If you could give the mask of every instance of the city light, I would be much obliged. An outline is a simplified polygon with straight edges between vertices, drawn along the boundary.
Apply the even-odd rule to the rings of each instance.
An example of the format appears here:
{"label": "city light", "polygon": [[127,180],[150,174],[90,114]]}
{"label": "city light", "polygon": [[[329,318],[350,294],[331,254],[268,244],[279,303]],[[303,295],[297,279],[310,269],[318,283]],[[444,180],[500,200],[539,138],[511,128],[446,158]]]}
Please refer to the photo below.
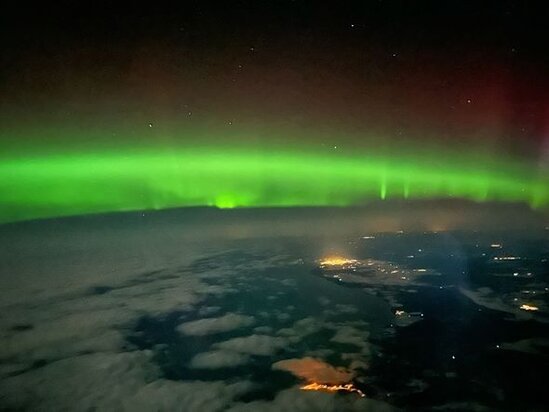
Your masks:
{"label": "city light", "polygon": [[321,267],[330,266],[342,266],[356,264],[358,260],[352,259],[350,259],[338,256],[332,256],[324,259],[320,261],[320,265]]}
{"label": "city light", "polygon": [[524,304],[520,306],[520,309],[527,311],[537,311],[540,309],[537,307],[532,305]]}
{"label": "city light", "polygon": [[334,385],[322,384],[314,382],[300,387],[301,390],[314,391],[337,392],[341,391],[357,393],[360,397],[365,397],[365,394],[359,389],[355,387],[352,383],[344,384],[345,385],[340,384]]}

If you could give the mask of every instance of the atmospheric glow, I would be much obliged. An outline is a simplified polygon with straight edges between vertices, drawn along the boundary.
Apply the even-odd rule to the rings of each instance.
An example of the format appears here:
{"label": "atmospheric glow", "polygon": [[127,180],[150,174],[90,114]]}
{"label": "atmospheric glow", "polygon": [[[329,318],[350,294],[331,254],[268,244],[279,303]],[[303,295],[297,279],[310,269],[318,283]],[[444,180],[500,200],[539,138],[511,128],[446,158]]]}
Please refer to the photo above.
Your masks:
{"label": "atmospheric glow", "polygon": [[533,208],[549,204],[549,185],[547,180],[511,168],[503,169],[474,168],[470,166],[431,166],[422,159],[403,158],[396,155],[383,157],[366,154],[331,154],[302,150],[258,150],[210,148],[181,148],[169,150],[151,149],[94,152],[86,151],[26,156],[20,154],[3,157],[0,162],[0,223],[37,218],[119,211],[157,209],[190,206],[213,206],[221,208],[248,207],[337,206],[358,204],[377,199],[400,199],[461,198],[479,201],[497,200],[529,203]]}

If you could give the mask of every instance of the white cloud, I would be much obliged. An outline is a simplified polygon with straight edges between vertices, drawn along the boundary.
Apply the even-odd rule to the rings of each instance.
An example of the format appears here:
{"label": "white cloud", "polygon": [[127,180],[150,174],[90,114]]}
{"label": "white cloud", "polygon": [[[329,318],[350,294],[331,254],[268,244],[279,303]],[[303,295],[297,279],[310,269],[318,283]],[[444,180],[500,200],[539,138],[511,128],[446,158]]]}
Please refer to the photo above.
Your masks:
{"label": "white cloud", "polygon": [[169,381],[161,378],[158,370],[151,361],[152,352],[144,351],[112,354],[102,353],[86,355],[64,359],[17,376],[4,379],[0,392],[5,406],[15,409],[38,410],[72,410],[77,411],[96,410],[121,410],[144,411],[156,410],[217,411],[225,410],[233,403],[233,399],[251,389],[252,385],[248,382],[229,384],[222,382],[183,382]]}
{"label": "white cloud", "polygon": [[349,314],[353,314],[358,313],[358,309],[356,306],[347,304],[336,304],[335,306],[335,310],[342,313]]}
{"label": "white cloud", "polygon": [[255,328],[254,327],[254,332],[261,334],[268,334],[273,332],[273,328],[269,326],[259,326]]}
{"label": "white cloud", "polygon": [[305,337],[312,334],[317,332],[322,329],[323,325],[322,321],[313,317],[309,317],[298,320],[289,328],[283,328],[277,331],[277,335],[289,337],[293,342],[300,340]]}
{"label": "white cloud", "polygon": [[216,350],[202,353],[200,353],[194,356],[189,363],[189,367],[197,369],[210,369],[227,368],[239,366],[248,363],[250,359],[249,356],[231,351],[223,350]]}
{"label": "white cloud", "polygon": [[287,339],[280,337],[275,337],[264,335],[258,335],[254,334],[249,336],[235,338],[215,344],[214,347],[221,349],[226,350],[253,355],[265,356],[269,356],[274,354],[278,351],[288,346],[289,343]]}
{"label": "white cloud", "polygon": [[[150,234],[146,230],[118,232],[114,230],[99,231],[92,228],[84,231],[71,231],[67,234],[56,231],[54,237],[46,242],[43,232],[34,233],[18,243],[17,259],[1,259],[10,266],[10,276],[0,276],[0,390],[0,408],[32,410],[157,410],[176,410],[183,407],[185,411],[226,410],[248,382],[239,386],[222,382],[176,382],[163,379],[149,351],[133,351],[126,338],[142,317],[161,317],[169,313],[191,311],[209,296],[230,293],[231,289],[227,284],[207,285],[188,266],[203,254],[188,242],[175,242],[177,248],[165,248],[166,244],[172,244],[174,233],[167,243],[164,229]],[[201,273],[216,270],[204,268]]]}
{"label": "white cloud", "polygon": [[367,341],[369,336],[368,332],[360,330],[352,326],[344,325],[336,329],[336,334],[329,340],[332,342],[353,345],[361,349],[365,352],[369,351],[369,345]]}
{"label": "white cloud", "polygon": [[222,309],[220,306],[203,306],[205,307],[200,307],[200,309],[198,311],[198,315],[201,316],[209,316],[214,314],[218,312]]}
{"label": "white cloud", "polygon": [[[151,351],[137,350],[128,343],[127,337],[142,317],[161,318],[169,313],[198,311],[203,316],[211,316],[219,309],[209,306],[199,307],[210,296],[218,297],[235,291],[233,283],[226,281],[239,276],[245,278],[245,271],[287,263],[287,259],[245,259],[242,264],[211,264],[207,259],[202,268],[193,266],[198,258],[210,259],[211,255],[192,241],[180,239],[181,228],[173,228],[169,225],[153,231],[147,228],[97,229],[93,225],[83,230],[70,230],[66,233],[24,235],[13,248],[17,260],[5,255],[0,260],[6,276],[0,276],[0,396],[2,408],[20,410],[119,410],[148,411],[152,410],[219,411],[260,406],[268,410],[289,410],[283,406],[294,405],[293,410],[309,410],[306,406],[335,402],[336,397],[291,390],[282,392],[273,401],[242,403],[237,398],[254,387],[250,382],[221,382],[173,381],[163,378]],[[272,332],[267,326],[255,331],[260,334],[224,341],[214,350],[196,355],[190,362],[193,367],[214,368],[245,363],[254,355],[268,355],[277,351],[288,341],[297,340],[322,328],[318,319],[306,318],[293,324],[287,339],[283,333],[275,337],[264,335]],[[254,325],[253,317],[233,313],[179,324],[180,333],[200,336]],[[211,232],[208,236],[208,248],[212,247]],[[270,319],[274,313],[266,311],[265,316]],[[218,249],[227,249],[224,243]],[[207,283],[212,279],[220,283]],[[21,329],[16,325],[29,325]]]}
{"label": "white cloud", "polygon": [[241,315],[233,313],[228,313],[220,317],[206,318],[183,323],[177,326],[177,330],[181,333],[188,335],[201,336],[226,332],[245,327],[251,326],[254,322],[254,318],[250,316]]}

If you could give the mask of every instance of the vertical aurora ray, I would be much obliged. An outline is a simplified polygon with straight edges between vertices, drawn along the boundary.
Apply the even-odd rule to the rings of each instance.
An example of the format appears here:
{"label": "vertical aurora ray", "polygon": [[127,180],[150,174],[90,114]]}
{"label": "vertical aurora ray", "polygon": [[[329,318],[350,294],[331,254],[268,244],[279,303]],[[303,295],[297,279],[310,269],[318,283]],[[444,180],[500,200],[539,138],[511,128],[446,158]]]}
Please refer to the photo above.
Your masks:
{"label": "vertical aurora ray", "polygon": [[0,222],[6,222],[36,218],[103,212],[194,206],[213,206],[223,208],[243,207],[342,206],[360,204],[371,200],[403,198],[407,199],[462,198],[480,202],[487,201],[525,202],[534,207],[546,206],[549,202],[549,185],[547,179],[537,177],[526,169],[501,163],[475,168],[458,158],[443,167],[430,165],[423,157],[405,157],[398,154],[379,156],[369,154],[321,153],[303,149],[265,150],[181,147],[170,151],[151,148],[127,152],[113,150],[93,153],[83,152],[38,156],[15,156],[4,158],[0,166]]}
{"label": "vertical aurora ray", "polygon": [[380,187],[380,198],[381,200],[385,200],[387,195],[387,185],[386,181],[385,176],[383,173],[381,180]]}
{"label": "vertical aurora ray", "polygon": [[403,195],[405,199],[408,199],[409,197],[409,184],[408,180],[405,180],[403,187]]}

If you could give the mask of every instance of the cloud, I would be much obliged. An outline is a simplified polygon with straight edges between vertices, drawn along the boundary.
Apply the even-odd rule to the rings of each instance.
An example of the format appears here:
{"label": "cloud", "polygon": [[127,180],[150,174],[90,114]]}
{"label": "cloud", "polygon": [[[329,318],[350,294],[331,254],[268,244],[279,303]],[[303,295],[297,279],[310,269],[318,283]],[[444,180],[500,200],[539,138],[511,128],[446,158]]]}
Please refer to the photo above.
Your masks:
{"label": "cloud", "polygon": [[266,334],[271,333],[273,332],[273,328],[269,326],[259,326],[255,328],[254,327],[254,332],[261,334]]}
{"label": "cloud", "polygon": [[250,355],[257,356],[271,356],[288,345],[288,340],[284,338],[264,335],[255,335],[233,338],[213,345],[214,350],[198,354],[192,358],[189,364],[189,368],[200,369],[210,369],[229,368],[239,366],[250,362]]}
{"label": "cloud", "polygon": [[[117,351],[124,347],[126,334],[144,314],[152,317],[175,311],[187,311],[207,296],[207,289],[204,284],[188,275],[180,275],[178,279],[174,279],[170,271],[161,271],[153,273],[137,273],[133,278],[114,285],[108,293],[90,294],[88,290],[82,291],[76,284],[71,283],[62,288],[53,281],[50,289],[63,290],[63,294],[55,295],[49,289],[44,297],[36,297],[31,294],[32,289],[19,293],[28,297],[28,303],[11,304],[3,302],[0,313],[0,337],[2,341],[0,348],[0,359],[8,359],[30,364],[37,360],[50,361],[76,355],[84,352]],[[31,325],[24,329],[11,327],[23,323]]]}
{"label": "cloud", "polygon": [[268,412],[308,412],[312,411],[333,412],[386,412],[396,410],[393,407],[386,403],[356,396],[335,396],[331,394],[319,392],[303,391],[296,388],[291,388],[278,393],[272,401],[255,401],[248,403],[239,403],[234,405],[228,412],[253,412],[257,411]]}
{"label": "cloud", "polygon": [[222,309],[220,306],[203,306],[205,307],[201,307],[198,311],[198,315],[201,316],[209,316],[214,314],[218,312]]}
{"label": "cloud", "polygon": [[456,402],[454,403],[449,403],[435,406],[431,407],[431,410],[438,411],[463,411],[480,412],[484,412],[493,411],[493,408],[477,403],[471,402]]}
{"label": "cloud", "polygon": [[369,333],[365,331],[362,331],[352,326],[342,326],[337,329],[336,334],[329,340],[332,342],[353,345],[359,348],[361,348],[363,353],[369,352],[369,345],[367,341]]}
{"label": "cloud", "polygon": [[201,319],[180,324],[176,328],[181,334],[196,336],[201,336],[226,332],[245,327],[251,326],[254,322],[254,318],[250,316],[241,315],[233,313],[228,313],[222,316],[210,318]]}
{"label": "cloud", "polygon": [[317,319],[313,317],[308,317],[299,320],[294,323],[292,327],[288,328],[283,328],[277,331],[277,334],[281,336],[289,337],[290,340],[294,342],[298,341],[307,336],[317,332],[321,330],[323,326],[321,322]]}
{"label": "cloud", "polygon": [[544,312],[545,308],[543,300],[535,301],[529,300],[525,302],[524,297],[521,293],[499,293],[488,287],[481,287],[473,290],[462,287],[458,289],[463,295],[470,299],[476,304],[492,310],[500,311],[514,315],[515,319],[522,320],[536,319],[537,321],[544,322],[548,321],[542,317],[535,317],[533,313],[524,311],[519,308],[520,305],[524,303],[534,304],[540,308],[540,313]]}
{"label": "cloud", "polygon": [[[216,317],[218,307],[205,305],[221,295],[235,292],[234,279],[239,276],[248,279],[246,270],[281,264],[275,259],[243,259],[242,264],[233,265],[231,255],[226,261],[189,242],[179,241],[180,228],[172,230],[170,224],[151,230],[146,227],[117,229],[96,228],[95,223],[84,229],[70,229],[66,234],[60,233],[56,225],[51,239],[46,239],[42,228],[16,241],[16,253],[3,255],[0,298],[0,410],[184,410],[189,412],[243,410],[259,406],[265,410],[311,410],[310,406],[333,404],[333,410],[344,410],[334,396],[291,390],[280,393],[271,401],[244,403],[239,398],[256,387],[246,380],[234,382],[215,381],[167,380],[158,366],[156,355],[163,345],[155,345],[155,351],[140,350],[127,340],[143,317],[163,320],[169,314],[197,312],[206,318],[179,324],[179,333],[200,336],[247,327],[255,323],[253,317],[232,313]],[[288,335],[267,336],[273,332],[267,327],[254,331],[255,335],[230,339],[191,359],[189,367],[204,369],[236,366],[249,362],[252,356],[267,356],[281,349],[286,342],[298,340],[325,327],[315,318],[305,318],[293,324]],[[227,244],[220,243],[218,250],[227,249]],[[272,320],[273,310],[265,315]],[[171,249],[165,245],[178,245]]]}
{"label": "cloud", "polygon": [[318,299],[318,301],[321,305],[326,306],[330,305],[331,304],[331,300],[329,298],[322,296],[321,295]]}
{"label": "cloud", "polygon": [[[10,270],[1,271],[0,285],[0,409],[17,410],[175,410],[183,406],[186,411],[224,411],[234,403],[234,399],[251,387],[250,383],[172,381],[162,378],[152,351],[139,351],[128,342],[128,336],[142,317],[157,318],[176,312],[190,312],[210,296],[233,292],[227,282],[211,286],[196,275],[214,271],[207,268],[191,270],[190,264],[204,253],[188,243],[178,242],[177,252],[166,249],[167,241],[164,228],[153,234],[145,230],[132,231],[98,230],[89,228],[81,231],[70,230],[66,235],[55,229],[55,241],[47,242],[43,231],[33,232],[17,243],[16,258],[7,257],[1,260]],[[147,260],[134,252],[141,249],[147,254]],[[38,248],[44,253],[37,255]]]}
{"label": "cloud", "polygon": [[286,347],[289,343],[287,339],[280,337],[274,337],[266,335],[259,335],[256,334],[244,337],[239,337],[215,344],[214,347],[225,350],[260,356],[269,356]]}
{"label": "cloud", "polygon": [[124,410],[141,411],[160,410],[211,411],[215,412],[228,409],[237,397],[249,391],[254,385],[245,381],[236,383],[187,381],[187,382],[170,381],[162,378],[159,371],[151,361],[152,353],[147,350],[121,353],[101,353],[78,356],[60,360],[17,376],[4,379],[0,390],[3,406],[11,409],[42,410]]}
{"label": "cloud", "polygon": [[324,315],[329,316],[337,316],[342,315],[355,314],[359,312],[357,307],[356,306],[347,304],[337,304],[332,308],[326,309],[323,311]]}
{"label": "cloud", "polygon": [[283,322],[287,321],[291,319],[291,315],[287,313],[277,313],[276,315],[276,319],[281,322]]}
{"label": "cloud", "polygon": [[296,283],[295,279],[284,279],[280,282],[285,286],[292,287],[297,287],[297,281]]}
{"label": "cloud", "polygon": [[542,355],[548,352],[549,348],[549,338],[537,337],[539,338],[533,338],[525,339],[513,342],[505,342],[500,345],[502,349],[508,350],[512,350],[522,352],[534,354],[540,354]]}
{"label": "cloud", "polygon": [[462,294],[470,299],[479,306],[483,306],[489,309],[511,313],[519,312],[507,307],[500,297],[498,297],[492,289],[488,287],[482,287],[475,290],[471,290],[464,288],[459,288],[459,290]]}
{"label": "cloud", "polygon": [[336,311],[347,314],[353,314],[358,313],[358,309],[356,306],[347,304],[336,304],[335,307]]}
{"label": "cloud", "polygon": [[239,353],[223,350],[215,350],[198,354],[192,358],[189,364],[189,368],[200,369],[208,369],[229,368],[239,366],[248,363],[250,359],[249,356]]}
{"label": "cloud", "polygon": [[351,371],[341,367],[337,368],[319,359],[308,357],[297,359],[290,359],[279,361],[273,364],[272,368],[276,370],[284,370],[290,372],[296,376],[307,381],[312,382],[331,384],[342,384],[347,383],[354,377],[354,373]]}

